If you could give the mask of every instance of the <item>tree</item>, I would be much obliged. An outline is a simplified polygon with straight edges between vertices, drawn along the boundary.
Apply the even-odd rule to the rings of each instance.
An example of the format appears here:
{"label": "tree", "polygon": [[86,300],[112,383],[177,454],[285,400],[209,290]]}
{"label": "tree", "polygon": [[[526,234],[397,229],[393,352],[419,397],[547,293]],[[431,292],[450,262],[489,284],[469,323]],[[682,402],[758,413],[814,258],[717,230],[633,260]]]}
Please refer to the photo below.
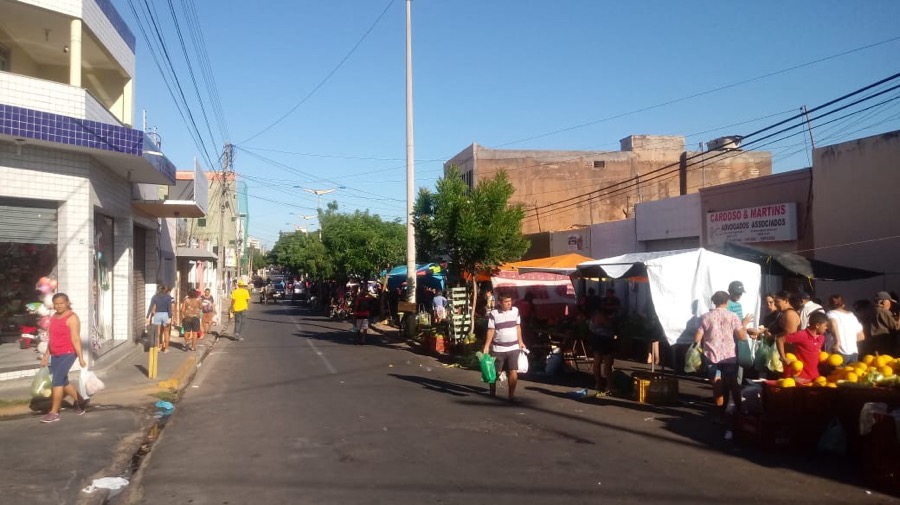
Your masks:
{"label": "tree", "polygon": [[322,233],[322,241],[327,252],[332,259],[335,276],[340,279],[360,278],[364,280],[373,279],[383,270],[403,261],[406,249],[405,226],[398,221],[383,221],[378,215],[357,211],[352,214],[341,214],[337,212],[337,204],[333,202],[319,216]]}
{"label": "tree", "polygon": [[[417,236],[417,250],[421,248],[421,257],[433,257],[443,254],[449,255],[451,273],[466,274],[471,284],[471,294],[470,313],[473,313],[478,294],[476,278],[478,272],[492,270],[507,262],[520,259],[529,246],[529,242],[521,235],[521,225],[525,215],[524,207],[520,204],[510,204],[509,200],[515,191],[504,171],[499,171],[494,178],[481,180],[471,192],[454,165],[436,184],[436,192],[432,193],[426,189],[421,189],[414,207],[413,220]],[[470,331],[474,331],[474,317],[471,317]]]}
{"label": "tree", "polygon": [[310,277],[318,279],[329,278],[333,272],[333,266],[329,255],[324,246],[317,236],[300,231],[290,233],[283,233],[269,253],[271,263],[280,265],[291,271],[305,274]]}

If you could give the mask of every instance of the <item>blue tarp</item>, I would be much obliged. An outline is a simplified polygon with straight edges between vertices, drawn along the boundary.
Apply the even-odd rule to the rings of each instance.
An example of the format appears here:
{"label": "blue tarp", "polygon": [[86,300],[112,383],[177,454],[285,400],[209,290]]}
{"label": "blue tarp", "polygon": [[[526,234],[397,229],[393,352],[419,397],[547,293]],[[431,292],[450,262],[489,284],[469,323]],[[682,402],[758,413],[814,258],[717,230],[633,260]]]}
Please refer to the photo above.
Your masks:
{"label": "blue tarp", "polygon": [[[417,285],[422,285],[441,290],[445,289],[446,279],[446,273],[439,264],[433,263],[427,263],[429,264],[417,265]],[[404,284],[407,279],[407,269],[406,265],[394,267],[388,274],[388,288],[392,290]]]}

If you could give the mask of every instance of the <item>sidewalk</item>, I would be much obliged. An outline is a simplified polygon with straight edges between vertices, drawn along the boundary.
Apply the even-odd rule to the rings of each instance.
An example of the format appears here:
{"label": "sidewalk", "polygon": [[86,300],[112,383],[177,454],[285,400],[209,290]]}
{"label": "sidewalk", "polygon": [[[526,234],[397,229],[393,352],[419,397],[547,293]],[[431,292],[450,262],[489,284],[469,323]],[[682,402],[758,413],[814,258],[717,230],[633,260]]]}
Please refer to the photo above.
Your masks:
{"label": "sidewalk", "polygon": [[[217,335],[227,333],[230,324],[215,326],[212,332],[199,341],[195,352],[181,350],[183,338],[173,338],[169,352],[158,354],[158,378],[150,380],[146,377],[149,355],[142,344],[124,343],[114,350],[92,369],[105,383],[106,388],[92,397],[85,415],[78,417],[65,401],[59,422],[48,424],[39,423],[40,412],[30,409],[30,392],[31,378],[0,381],[0,444],[3,448],[5,477],[0,482],[0,494],[7,503],[54,504],[68,503],[99,504],[107,502],[111,492],[101,489],[89,494],[82,491],[82,487],[101,477],[130,477],[130,471],[123,472],[122,468],[132,468],[141,458],[167,417],[160,418],[155,403],[161,400],[172,401],[190,382],[203,360],[217,343]],[[77,381],[79,372],[71,372],[70,380]]]}

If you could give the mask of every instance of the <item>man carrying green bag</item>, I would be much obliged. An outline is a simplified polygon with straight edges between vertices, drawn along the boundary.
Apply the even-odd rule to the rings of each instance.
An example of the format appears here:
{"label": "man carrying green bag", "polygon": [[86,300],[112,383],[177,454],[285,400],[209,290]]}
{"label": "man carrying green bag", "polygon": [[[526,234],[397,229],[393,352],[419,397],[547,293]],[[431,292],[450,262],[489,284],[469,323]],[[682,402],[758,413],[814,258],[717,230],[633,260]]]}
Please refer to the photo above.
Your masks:
{"label": "man carrying green bag", "polygon": [[484,354],[477,351],[476,356],[479,362],[482,375],[482,381],[489,384],[494,384],[497,379],[497,375],[494,358],[488,354]]}
{"label": "man carrying green bag", "polygon": [[[512,301],[509,295],[504,294],[500,299],[500,307],[489,312],[488,319],[488,328],[482,355],[490,354],[495,362],[496,373],[506,371],[508,380],[508,398],[511,403],[519,401],[515,396],[518,374],[518,362],[519,354],[525,347],[522,336],[521,319],[517,308],[512,305]],[[489,382],[490,396],[496,396],[496,382]]]}

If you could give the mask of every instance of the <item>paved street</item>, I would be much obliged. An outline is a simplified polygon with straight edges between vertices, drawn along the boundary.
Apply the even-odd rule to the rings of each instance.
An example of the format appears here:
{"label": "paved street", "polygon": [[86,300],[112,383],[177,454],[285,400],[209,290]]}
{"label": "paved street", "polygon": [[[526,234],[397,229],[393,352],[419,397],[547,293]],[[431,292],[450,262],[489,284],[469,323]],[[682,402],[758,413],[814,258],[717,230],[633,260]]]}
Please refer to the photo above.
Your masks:
{"label": "paved street", "polygon": [[706,419],[704,398],[691,398],[680,408],[659,408],[624,400],[574,400],[567,395],[571,388],[526,381],[520,382],[522,405],[489,398],[476,372],[442,366],[437,360],[410,352],[404,344],[355,346],[350,339],[349,324],[309,315],[304,307],[253,305],[245,326],[245,342],[220,341],[209,356],[126,493],[116,503],[182,504],[471,503],[793,503],[897,503],[895,499],[835,480],[841,469],[836,462],[734,449]]}

